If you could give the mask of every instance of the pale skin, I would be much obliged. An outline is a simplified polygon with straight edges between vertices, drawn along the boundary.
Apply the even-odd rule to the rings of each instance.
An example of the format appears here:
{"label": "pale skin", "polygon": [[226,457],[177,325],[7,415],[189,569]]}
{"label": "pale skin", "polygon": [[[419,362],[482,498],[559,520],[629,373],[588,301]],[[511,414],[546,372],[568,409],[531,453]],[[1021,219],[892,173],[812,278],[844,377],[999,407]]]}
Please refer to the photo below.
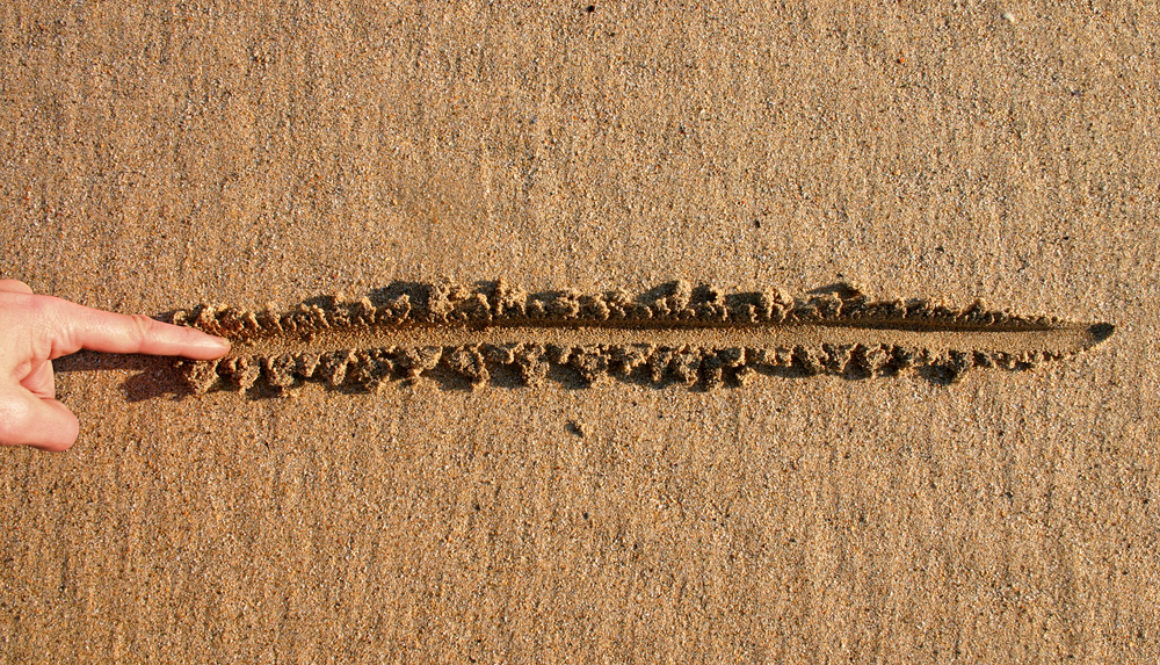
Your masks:
{"label": "pale skin", "polygon": [[222,357],[230,349],[227,341],[190,328],[166,324],[142,315],[123,315],[90,308],[58,298],[34,294],[31,288],[18,280],[0,280],[0,445],[26,445],[57,451],[68,449],[76,440],[79,429],[77,418],[56,397],[52,360],[84,349],[110,353],[134,353],[208,360]]}

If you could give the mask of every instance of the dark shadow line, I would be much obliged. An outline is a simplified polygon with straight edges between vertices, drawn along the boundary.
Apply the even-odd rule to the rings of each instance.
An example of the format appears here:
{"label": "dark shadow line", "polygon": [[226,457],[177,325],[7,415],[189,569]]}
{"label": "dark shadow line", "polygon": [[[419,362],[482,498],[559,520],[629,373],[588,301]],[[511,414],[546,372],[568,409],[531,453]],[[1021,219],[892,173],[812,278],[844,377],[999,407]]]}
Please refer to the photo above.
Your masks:
{"label": "dark shadow line", "polygon": [[136,402],[165,397],[178,400],[193,394],[188,385],[179,375],[173,358],[134,354],[120,355],[82,351],[53,361],[54,372],[65,374],[82,372],[126,371],[135,373],[124,381],[120,387],[128,402]]}

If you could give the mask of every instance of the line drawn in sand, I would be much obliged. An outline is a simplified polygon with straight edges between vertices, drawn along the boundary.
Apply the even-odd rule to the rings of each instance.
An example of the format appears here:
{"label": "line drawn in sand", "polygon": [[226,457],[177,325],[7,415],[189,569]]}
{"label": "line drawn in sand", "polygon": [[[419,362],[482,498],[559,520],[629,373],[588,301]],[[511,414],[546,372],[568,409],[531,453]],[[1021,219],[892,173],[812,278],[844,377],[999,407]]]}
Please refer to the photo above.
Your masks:
{"label": "line drawn in sand", "polygon": [[980,301],[961,309],[917,299],[873,301],[849,284],[836,284],[796,298],[783,291],[731,293],[676,280],[634,297],[623,291],[586,294],[573,290],[529,293],[502,280],[467,287],[451,283],[431,284],[398,282],[352,301],[336,296],[313,298],[281,312],[271,307],[259,311],[204,305],[171,313],[170,321],[229,338],[235,346],[227,357],[213,362],[179,361],[182,379],[195,394],[221,389],[246,391],[255,396],[277,396],[310,381],[349,391],[373,391],[395,380],[413,381],[425,377],[475,388],[488,384],[535,385],[549,379],[586,386],[609,377],[658,385],[683,384],[708,390],[721,385],[741,386],[760,374],[791,377],[827,374],[860,379],[912,371],[932,381],[951,384],[971,368],[1029,369],[1043,362],[1069,357],[1100,343],[1115,331],[1110,323],[1075,323],[1048,316],[1029,316],[989,309]]}

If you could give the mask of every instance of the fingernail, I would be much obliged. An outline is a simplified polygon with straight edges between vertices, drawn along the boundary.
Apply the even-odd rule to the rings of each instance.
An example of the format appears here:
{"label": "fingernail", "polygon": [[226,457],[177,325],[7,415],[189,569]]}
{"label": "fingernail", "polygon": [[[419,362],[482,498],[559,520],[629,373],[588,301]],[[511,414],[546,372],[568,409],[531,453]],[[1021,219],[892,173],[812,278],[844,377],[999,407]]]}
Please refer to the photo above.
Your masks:
{"label": "fingernail", "polygon": [[224,338],[210,335],[207,335],[210,341],[210,345],[223,351],[228,350],[231,346],[230,342]]}

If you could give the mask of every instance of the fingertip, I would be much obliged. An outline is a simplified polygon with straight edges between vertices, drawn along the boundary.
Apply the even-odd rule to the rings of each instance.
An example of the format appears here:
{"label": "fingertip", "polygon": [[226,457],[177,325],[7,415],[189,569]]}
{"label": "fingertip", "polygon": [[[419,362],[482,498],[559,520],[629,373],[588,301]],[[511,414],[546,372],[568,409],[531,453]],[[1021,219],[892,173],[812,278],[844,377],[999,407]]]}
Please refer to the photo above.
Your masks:
{"label": "fingertip", "polygon": [[231,348],[230,342],[224,338],[211,335],[197,331],[192,331],[196,333],[195,339],[191,343],[185,356],[199,360],[209,360],[221,358],[228,353]]}
{"label": "fingertip", "polygon": [[44,421],[39,429],[43,438],[38,442],[31,443],[34,447],[53,452],[61,452],[70,449],[76,441],[79,435],[79,420],[64,404],[55,399],[43,399],[39,400],[47,409]]}
{"label": "fingertip", "polygon": [[11,279],[0,279],[0,291],[13,293],[28,294],[30,295],[34,293],[30,286],[19,280]]}
{"label": "fingertip", "polygon": [[77,438],[75,435],[71,440],[54,442],[43,444],[27,444],[31,447],[48,452],[58,453],[68,451],[74,444]]}
{"label": "fingertip", "polygon": [[0,413],[4,421],[0,430],[0,443],[8,445],[26,445],[48,451],[65,451],[74,444],[79,434],[79,422],[76,417],[64,404],[54,399],[41,399],[30,393],[22,390],[0,396]]}

